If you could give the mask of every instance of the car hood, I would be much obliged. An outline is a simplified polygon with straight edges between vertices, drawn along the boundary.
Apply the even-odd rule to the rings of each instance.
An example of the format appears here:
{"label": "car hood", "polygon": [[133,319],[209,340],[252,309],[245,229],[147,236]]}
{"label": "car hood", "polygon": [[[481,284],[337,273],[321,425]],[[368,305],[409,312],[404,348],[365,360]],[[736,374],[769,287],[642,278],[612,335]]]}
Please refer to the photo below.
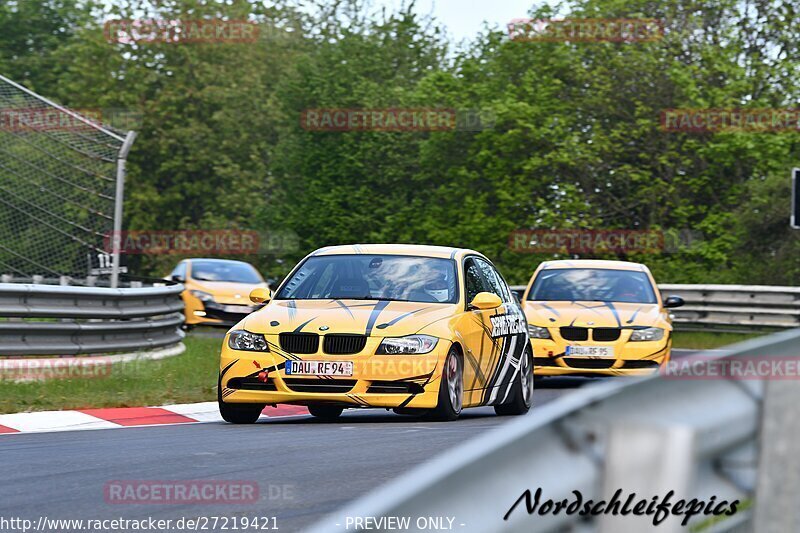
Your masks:
{"label": "car hood", "polygon": [[258,283],[254,284],[246,283],[215,281],[204,281],[192,280],[191,284],[188,288],[191,290],[200,290],[211,294],[217,303],[244,305],[252,305],[248,294],[254,289],[260,287],[267,288],[267,283]]}
{"label": "car hood", "polygon": [[553,326],[608,327],[654,326],[662,321],[665,317],[658,304],[626,303],[608,303],[592,301],[578,302],[544,301],[527,301],[523,303],[527,320],[530,324],[542,327]]}
{"label": "car hood", "polygon": [[409,335],[417,332],[433,322],[452,316],[455,312],[456,306],[452,304],[353,300],[274,300],[261,310],[248,316],[240,325],[249,331],[270,334],[289,332],[341,333],[362,334],[384,337]]}

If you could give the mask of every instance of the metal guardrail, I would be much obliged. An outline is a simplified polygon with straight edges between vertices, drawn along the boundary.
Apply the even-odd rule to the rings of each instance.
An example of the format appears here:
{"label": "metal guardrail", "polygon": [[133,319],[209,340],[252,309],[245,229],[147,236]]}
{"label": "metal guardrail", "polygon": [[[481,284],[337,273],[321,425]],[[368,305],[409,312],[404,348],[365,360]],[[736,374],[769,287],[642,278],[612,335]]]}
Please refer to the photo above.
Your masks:
{"label": "metal guardrail", "polygon": [[[600,531],[609,533],[752,530],[760,532],[797,531],[800,515],[796,502],[800,464],[800,423],[795,415],[800,389],[795,381],[738,381],[727,379],[674,379],[656,376],[593,385],[535,409],[530,414],[447,451],[321,521],[311,532],[393,530],[383,518],[410,517],[412,526],[406,531],[420,531],[418,517],[439,517],[453,520],[451,530],[470,532]],[[731,516],[696,515],[685,528],[680,522],[683,516],[669,518],[655,528],[652,516],[600,514],[593,518],[565,512],[541,512],[548,500],[574,502],[578,490],[585,501],[607,501],[621,488],[623,502],[634,492],[638,502],[675,491],[671,503],[686,499],[739,501],[739,511]],[[793,330],[744,342],[701,362],[764,356],[776,359],[794,355],[795,364],[800,346],[800,330]],[[537,508],[529,512],[523,495],[529,490],[534,504],[537,489],[542,489]]]}
{"label": "metal guardrail", "polygon": [[[700,330],[749,331],[768,328],[791,328],[800,327],[800,287],[763,286],[753,285],[708,285],[662,284],[658,286],[664,296],[675,295],[682,297],[686,303],[683,307],[672,310],[676,327],[683,330]],[[512,286],[512,290],[521,298],[526,286]]]}
{"label": "metal guardrail", "polygon": [[113,352],[137,351],[176,344],[182,341],[184,335],[180,328],[183,322],[183,303],[180,297],[184,285],[170,285],[158,287],[113,289],[107,288],[0,283],[0,356],[107,354]]}
{"label": "metal guardrail", "polygon": [[730,326],[744,328],[761,328],[765,327],[788,328],[800,327],[800,287],[757,286],[739,285],[678,285],[667,284],[658,286],[663,293],[681,296],[686,301],[686,305],[674,311],[676,323],[703,327]]}

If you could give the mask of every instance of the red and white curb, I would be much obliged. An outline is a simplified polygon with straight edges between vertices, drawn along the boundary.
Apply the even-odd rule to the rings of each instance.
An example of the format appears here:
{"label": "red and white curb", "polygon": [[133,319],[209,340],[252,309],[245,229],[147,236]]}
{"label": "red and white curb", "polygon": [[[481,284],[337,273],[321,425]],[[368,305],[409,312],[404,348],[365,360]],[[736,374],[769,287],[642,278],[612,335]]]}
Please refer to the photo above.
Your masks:
{"label": "red and white curb", "polygon": [[[133,427],[218,422],[222,421],[218,408],[217,401],[191,404],[182,404],[154,407],[103,408],[60,411],[48,411],[21,413],[0,415],[0,434],[7,434],[105,429],[114,429],[126,427]],[[266,407],[262,414],[262,419],[308,415],[308,409],[302,406],[280,405],[276,407]]]}

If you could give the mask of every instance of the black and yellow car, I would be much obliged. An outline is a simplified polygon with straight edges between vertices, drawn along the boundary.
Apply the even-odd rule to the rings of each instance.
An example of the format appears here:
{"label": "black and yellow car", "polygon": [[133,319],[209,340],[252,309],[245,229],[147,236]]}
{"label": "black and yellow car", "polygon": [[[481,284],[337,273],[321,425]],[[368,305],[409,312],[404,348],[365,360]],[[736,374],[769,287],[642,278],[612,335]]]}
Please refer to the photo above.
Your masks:
{"label": "black and yellow car", "polygon": [[266,404],[307,405],[312,415],[324,418],[337,418],[345,408],[390,408],[402,413],[425,413],[439,420],[454,420],[464,408],[492,405],[498,414],[521,414],[527,412],[532,402],[533,387],[532,360],[525,317],[505,281],[485,256],[465,249],[409,245],[352,245],[323,248],[307,256],[297,265],[272,296],[265,288],[253,290],[251,299],[266,306],[242,320],[228,332],[221,353],[219,384],[219,407],[224,420],[237,423],[255,423]]}

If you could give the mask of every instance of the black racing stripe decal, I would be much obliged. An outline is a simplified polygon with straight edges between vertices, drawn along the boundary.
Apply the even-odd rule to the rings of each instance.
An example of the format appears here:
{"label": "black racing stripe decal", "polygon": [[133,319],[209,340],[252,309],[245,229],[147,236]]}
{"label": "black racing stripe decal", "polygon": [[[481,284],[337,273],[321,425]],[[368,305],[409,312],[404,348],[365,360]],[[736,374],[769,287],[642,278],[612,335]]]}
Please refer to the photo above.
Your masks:
{"label": "black racing stripe decal", "polygon": [[498,381],[506,360],[508,357],[508,353],[511,343],[504,338],[502,345],[499,350],[493,352],[490,368],[492,368],[492,376],[483,391],[481,402],[481,405],[486,405],[490,398],[492,390],[499,385]]}
{"label": "black racing stripe decal", "polygon": [[351,318],[355,318],[352,312],[346,304],[341,301],[337,299],[338,300],[334,300],[335,303],[349,314]]}
{"label": "black racing stripe decal", "polygon": [[416,313],[417,313],[430,308],[421,308],[403,314],[388,322],[380,324],[376,327],[379,329],[384,329],[395,324],[401,320]]}
{"label": "black racing stripe decal", "polygon": [[466,357],[468,361],[472,367],[475,374],[470,390],[474,390],[477,382],[480,382],[480,386],[482,387],[485,385],[486,379],[482,371],[478,362],[470,351],[466,351]]}
{"label": "black racing stripe decal", "polygon": [[239,359],[236,359],[226,366],[220,373],[220,380],[227,372],[233,365],[239,361]]}
{"label": "black racing stripe decal", "polygon": [[366,407],[370,407],[369,403],[364,400],[358,396],[354,394],[347,394],[346,396],[351,399],[353,400],[360,405]]}
{"label": "black racing stripe decal", "polygon": [[383,310],[387,307],[390,302],[386,301],[380,301],[375,304],[372,312],[369,317],[365,332],[365,336],[370,336],[373,328],[378,317]]}
{"label": "black racing stripe decal", "polygon": [[[404,407],[413,400],[415,396],[419,394],[419,393],[412,394],[402,402],[399,404],[398,408],[402,408]],[[425,387],[425,386],[429,384],[436,371],[436,366],[431,372],[431,373],[427,375],[427,379],[425,381],[422,385],[423,392]],[[437,365],[438,367],[438,362]]]}
{"label": "black racing stripe decal", "polygon": [[270,349],[270,351],[276,353],[285,359],[296,360],[300,360],[300,358],[284,350],[279,346],[273,343],[266,339],[267,344]]}
{"label": "black racing stripe decal", "polygon": [[622,327],[619,314],[617,310],[614,306],[612,302],[605,302],[605,304],[611,311],[617,323],[617,327]]}
{"label": "black racing stripe decal", "polygon": [[313,317],[301,324],[296,328],[295,327],[294,333],[302,332],[300,331],[308,324],[312,321],[316,319],[318,317]]}
{"label": "black racing stripe decal", "polygon": [[222,380],[224,376],[232,366],[236,364],[239,360],[238,358],[230,363],[220,372],[218,380],[218,390],[221,398],[224,398],[232,392],[234,391],[234,389],[222,388]]}
{"label": "black racing stripe decal", "polygon": [[560,317],[560,313],[556,310],[550,306],[544,303],[541,303],[540,305],[555,315],[557,318]]}
{"label": "black racing stripe decal", "polygon": [[641,307],[637,308],[628,321],[625,322],[628,324],[632,324],[639,313],[642,310],[643,306],[639,306]]}
{"label": "black racing stripe decal", "polygon": [[571,302],[574,304],[580,306],[593,312],[597,314],[601,314],[597,309],[606,307],[605,303],[598,306],[588,306],[582,303],[578,302]]}
{"label": "black racing stripe decal", "polygon": [[430,379],[431,375],[431,373],[427,374],[406,378],[403,378],[396,381],[404,382],[408,381],[411,382],[424,381]]}

